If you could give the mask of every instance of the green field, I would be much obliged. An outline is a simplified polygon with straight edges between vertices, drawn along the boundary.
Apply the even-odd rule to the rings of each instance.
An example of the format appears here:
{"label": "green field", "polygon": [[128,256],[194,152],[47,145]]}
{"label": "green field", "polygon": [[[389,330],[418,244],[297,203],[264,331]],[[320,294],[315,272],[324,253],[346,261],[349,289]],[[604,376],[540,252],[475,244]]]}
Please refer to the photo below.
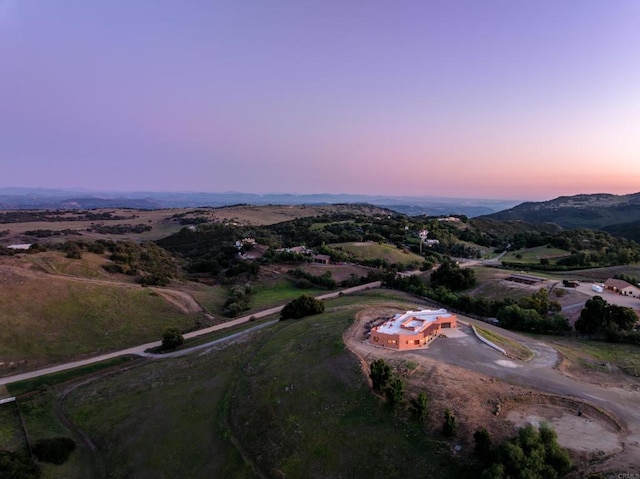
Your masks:
{"label": "green field", "polygon": [[[133,368],[72,383],[57,384],[19,400],[31,440],[60,435],[73,436],[78,445],[69,462],[61,466],[45,465],[43,478],[74,477],[217,477],[234,478],[269,477],[373,477],[442,478],[469,477],[468,463],[451,459],[448,444],[433,438],[414,421],[396,416],[370,390],[356,358],[345,350],[341,335],[365,300],[367,305],[389,299],[373,297],[342,297],[330,302],[326,313],[299,320],[286,321],[251,335],[250,341],[232,342],[225,349],[173,359],[149,361]],[[64,418],[70,419],[75,431],[84,431],[97,449],[93,455],[75,435],[60,424]],[[6,427],[5,436],[13,434],[20,428],[16,424]],[[370,460],[371,456],[385,458],[382,465]]]}
{"label": "green field", "polygon": [[502,259],[503,261],[508,262],[539,264],[541,259],[549,259],[551,263],[558,259],[570,256],[570,252],[568,251],[556,248],[544,246],[537,247],[508,252]]}
{"label": "green field", "polygon": [[346,252],[352,255],[359,260],[370,260],[381,259],[386,260],[389,264],[406,265],[413,263],[421,264],[425,259],[414,253],[405,251],[397,248],[396,246],[384,243],[371,242],[357,243],[352,242],[348,243],[337,243],[329,245],[332,248]]}
{"label": "green field", "polygon": [[259,311],[280,305],[292,300],[303,294],[311,295],[315,296],[320,294],[327,293],[326,289],[319,288],[301,289],[295,286],[293,282],[287,279],[283,279],[278,281],[256,285],[253,289],[250,302],[251,308],[246,314],[250,314],[253,311]]}

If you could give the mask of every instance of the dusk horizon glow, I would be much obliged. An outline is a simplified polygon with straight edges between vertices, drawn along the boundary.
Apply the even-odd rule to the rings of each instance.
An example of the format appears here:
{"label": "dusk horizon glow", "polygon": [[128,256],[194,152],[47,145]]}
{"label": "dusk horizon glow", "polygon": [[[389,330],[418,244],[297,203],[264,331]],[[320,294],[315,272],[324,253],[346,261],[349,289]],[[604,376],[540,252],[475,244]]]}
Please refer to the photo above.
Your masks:
{"label": "dusk horizon glow", "polygon": [[537,201],[584,193],[630,194],[640,190],[640,7],[636,0],[551,2],[547,0],[515,2],[504,0],[436,2],[306,2],[164,1],[0,0],[0,187],[82,188],[95,191],[222,192],[368,195],[506,199]]}

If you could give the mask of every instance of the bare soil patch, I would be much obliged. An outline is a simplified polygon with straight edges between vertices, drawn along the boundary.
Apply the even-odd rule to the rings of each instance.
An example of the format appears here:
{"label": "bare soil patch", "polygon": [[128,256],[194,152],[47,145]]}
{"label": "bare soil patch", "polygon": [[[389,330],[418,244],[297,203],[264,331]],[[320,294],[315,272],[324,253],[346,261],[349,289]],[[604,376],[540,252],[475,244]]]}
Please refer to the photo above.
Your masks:
{"label": "bare soil patch", "polygon": [[579,415],[574,411],[570,411],[566,406],[532,404],[527,407],[515,409],[508,413],[507,418],[519,427],[531,424],[537,427],[544,422],[551,425],[558,435],[558,443],[564,447],[579,452],[586,452],[595,454],[596,456],[613,454],[622,450],[622,445],[617,426],[597,415],[593,416],[585,414]]}

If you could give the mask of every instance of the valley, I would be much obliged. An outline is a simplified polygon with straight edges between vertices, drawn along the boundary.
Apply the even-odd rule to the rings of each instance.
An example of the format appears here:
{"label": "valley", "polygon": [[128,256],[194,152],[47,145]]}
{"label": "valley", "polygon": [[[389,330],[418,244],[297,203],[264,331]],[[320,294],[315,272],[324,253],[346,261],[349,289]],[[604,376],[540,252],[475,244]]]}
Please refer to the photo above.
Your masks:
{"label": "valley", "polygon": [[[590,286],[613,277],[640,277],[636,244],[594,232],[540,232],[533,226],[490,223],[409,216],[370,206],[336,207],[240,206],[215,209],[104,212],[103,226],[122,224],[124,213],[151,224],[151,230],[140,233],[105,227],[99,235],[86,231],[92,224],[75,224],[80,235],[68,233],[74,221],[45,221],[43,228],[67,233],[42,237],[26,236],[30,223],[9,223],[0,262],[0,389],[0,396],[17,399],[1,406],[0,448],[18,454],[37,442],[60,436],[71,438],[77,446],[62,465],[37,461],[45,477],[153,477],[182,474],[192,477],[327,477],[338,473],[348,475],[423,477],[471,477],[480,460],[474,453],[473,432],[485,427],[495,442],[505,441],[526,423],[546,421],[555,427],[560,445],[569,449],[574,465],[570,475],[639,471],[640,422],[634,406],[640,392],[638,352],[633,331],[617,331],[619,344],[603,341],[605,332],[579,335],[574,329],[587,301],[596,295]],[[428,307],[454,310],[462,322],[460,330],[422,350],[402,353],[372,346],[366,340],[364,322],[393,312]],[[383,395],[372,393],[368,379],[371,362],[382,357],[405,384],[403,406],[391,409]],[[277,321],[283,305],[305,293],[323,300],[325,312],[302,319]],[[515,332],[486,322],[490,319],[508,327],[506,312],[521,314],[535,307],[540,313],[528,313],[525,331]],[[174,352],[160,352],[162,332],[172,328],[178,329],[186,342]],[[640,298],[603,292],[607,305],[639,311]],[[422,391],[429,399],[429,419],[416,422],[409,405]],[[460,424],[454,437],[442,436],[440,418],[449,407]],[[504,267],[514,263],[538,280],[532,286],[508,281],[518,270]],[[507,350],[507,357],[481,343],[470,331],[469,324]],[[29,240],[38,246],[12,252],[7,246]],[[425,229],[433,242],[426,248],[417,233]],[[589,267],[568,267],[577,254]],[[372,456],[386,457],[383,468],[366,459]],[[597,445],[584,440],[590,434],[603,438]],[[526,324],[509,317],[514,329]],[[621,262],[621,249],[633,261]]]}

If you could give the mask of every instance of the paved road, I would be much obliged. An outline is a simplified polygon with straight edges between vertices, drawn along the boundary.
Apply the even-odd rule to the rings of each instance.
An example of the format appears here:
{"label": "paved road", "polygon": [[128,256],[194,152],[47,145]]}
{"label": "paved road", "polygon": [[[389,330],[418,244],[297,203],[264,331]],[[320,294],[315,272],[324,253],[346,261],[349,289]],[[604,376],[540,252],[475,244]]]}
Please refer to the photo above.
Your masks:
{"label": "paved road", "polygon": [[[159,347],[162,341],[156,341],[81,360],[70,362],[20,374],[0,378],[0,385],[7,384],[67,370],[127,355],[135,355],[145,357],[172,357],[168,354],[158,355],[152,355],[146,352],[148,349]],[[281,305],[238,318],[221,324],[184,334],[185,339],[188,339],[233,327],[249,322],[253,318],[258,319],[279,313],[285,306]],[[378,281],[317,296],[318,299],[329,299],[337,297],[341,294],[348,294],[370,289],[379,288],[382,282]],[[178,351],[176,355],[183,355],[195,350],[201,349],[221,341],[217,340],[206,344]]]}

